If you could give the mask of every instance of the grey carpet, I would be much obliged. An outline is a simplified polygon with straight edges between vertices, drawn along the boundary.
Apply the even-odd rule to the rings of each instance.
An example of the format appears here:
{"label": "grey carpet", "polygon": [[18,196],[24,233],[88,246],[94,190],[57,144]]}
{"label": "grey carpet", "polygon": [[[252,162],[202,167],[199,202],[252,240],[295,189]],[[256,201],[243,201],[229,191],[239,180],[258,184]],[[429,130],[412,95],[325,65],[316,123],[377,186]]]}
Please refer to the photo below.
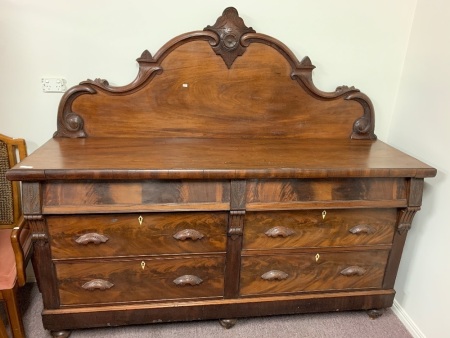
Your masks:
{"label": "grey carpet", "polygon": [[[216,320],[210,321],[159,324],[109,328],[76,330],[71,334],[70,338],[85,338],[116,337],[139,338],[145,337],[158,338],[178,337],[197,338],[205,338],[209,337],[220,338],[237,337],[241,338],[254,337],[262,338],[291,337],[328,338],[352,337],[359,338],[408,338],[412,337],[400,321],[389,308],[379,319],[371,320],[364,311],[300,315],[295,315],[240,319],[234,327],[228,330],[222,328]],[[20,290],[21,304],[23,312],[25,329],[29,338],[49,338],[50,334],[43,328],[40,315],[43,307],[40,295],[35,284],[28,284]],[[5,314],[2,308],[0,314],[2,319],[5,320]]]}

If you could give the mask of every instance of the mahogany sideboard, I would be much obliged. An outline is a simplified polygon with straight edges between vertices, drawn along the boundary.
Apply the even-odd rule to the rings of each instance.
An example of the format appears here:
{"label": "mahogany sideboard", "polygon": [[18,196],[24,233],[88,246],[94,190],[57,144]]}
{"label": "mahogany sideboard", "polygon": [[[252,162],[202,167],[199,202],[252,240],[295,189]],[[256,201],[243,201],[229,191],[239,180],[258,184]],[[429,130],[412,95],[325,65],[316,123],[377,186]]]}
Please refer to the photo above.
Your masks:
{"label": "mahogany sideboard", "polygon": [[112,86],[104,79],[87,80],[68,90],[61,99],[57,119],[57,130],[51,139],[8,173],[8,179],[22,181],[24,214],[32,229],[37,264],[35,270],[44,302],[43,325],[56,337],[67,337],[73,329],[159,322],[219,319],[224,327],[231,327],[239,317],[349,310],[370,310],[375,317],[384,308],[392,306],[395,293],[393,288],[407,233],[421,204],[424,178],[436,176],[435,169],[376,139],[373,105],[367,96],[354,87],[340,86],[333,92],[322,92],[312,82],[313,65],[307,56],[300,61],[283,43],[246,26],[234,8],[227,8],[211,27],[174,37],[153,56],[146,50],[138,59],[139,71],[133,83],[120,87]]}

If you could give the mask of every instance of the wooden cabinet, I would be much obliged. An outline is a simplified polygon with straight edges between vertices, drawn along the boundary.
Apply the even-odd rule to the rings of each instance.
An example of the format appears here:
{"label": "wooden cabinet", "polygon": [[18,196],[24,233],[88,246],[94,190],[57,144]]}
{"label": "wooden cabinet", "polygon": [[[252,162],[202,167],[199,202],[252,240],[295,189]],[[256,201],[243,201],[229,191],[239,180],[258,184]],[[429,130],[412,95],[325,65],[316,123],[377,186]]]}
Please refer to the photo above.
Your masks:
{"label": "wooden cabinet", "polygon": [[153,57],[147,50],[138,58],[139,74],[132,83],[123,87],[111,87],[106,80],[87,80],[68,90],[62,98],[57,116],[58,130],[50,140],[7,174],[9,179],[22,182],[24,216],[32,227],[37,265],[35,270],[44,302],[43,324],[56,337],[67,337],[72,329],[219,318],[224,326],[230,327],[236,318],[268,315],[351,310],[378,310],[392,305],[395,293],[393,288],[406,236],[415,214],[421,207],[424,179],[435,175],[437,170],[375,139],[373,106],[369,98],[354,87],[341,86],[331,93],[321,92],[312,82],[312,62],[306,57],[299,61],[285,45],[246,26],[233,8],[227,8],[215,24],[200,31],[183,34],[170,41]]}

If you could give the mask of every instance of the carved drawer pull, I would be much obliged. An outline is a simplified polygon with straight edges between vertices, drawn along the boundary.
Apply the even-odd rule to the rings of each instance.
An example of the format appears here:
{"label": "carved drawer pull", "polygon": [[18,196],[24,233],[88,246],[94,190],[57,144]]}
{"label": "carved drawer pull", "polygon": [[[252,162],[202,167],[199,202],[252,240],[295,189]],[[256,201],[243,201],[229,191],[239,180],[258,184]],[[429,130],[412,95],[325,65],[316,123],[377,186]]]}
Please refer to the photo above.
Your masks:
{"label": "carved drawer pull", "polygon": [[358,225],[353,227],[348,231],[352,233],[353,234],[372,234],[376,231],[374,227],[370,225],[362,224],[363,225]]}
{"label": "carved drawer pull", "polygon": [[266,236],[275,238],[276,237],[287,237],[293,235],[295,232],[293,230],[283,226],[276,226],[266,231],[265,234]]}
{"label": "carved drawer pull", "polygon": [[75,241],[77,242],[75,243],[86,245],[90,243],[98,244],[103,243],[105,243],[109,238],[103,235],[96,233],[88,233],[78,237]]}
{"label": "carved drawer pull", "polygon": [[183,241],[189,239],[193,240],[193,241],[201,239],[205,236],[204,235],[198,231],[193,229],[186,229],[182,230],[173,235],[173,236],[175,239]]}
{"label": "carved drawer pull", "polygon": [[177,285],[183,286],[187,285],[191,285],[193,286],[201,284],[203,281],[202,279],[194,275],[184,275],[175,279],[173,282]]}
{"label": "carved drawer pull", "polygon": [[85,283],[82,287],[83,288],[90,291],[97,290],[95,289],[104,290],[109,289],[114,286],[114,284],[108,281],[100,279],[95,279]]}
{"label": "carved drawer pull", "polygon": [[345,276],[361,276],[365,274],[366,272],[367,271],[363,268],[358,266],[351,266],[342,270],[340,273]]}
{"label": "carved drawer pull", "polygon": [[262,279],[271,281],[272,280],[283,280],[287,278],[288,278],[288,274],[282,271],[278,270],[272,270],[265,273],[261,276]]}

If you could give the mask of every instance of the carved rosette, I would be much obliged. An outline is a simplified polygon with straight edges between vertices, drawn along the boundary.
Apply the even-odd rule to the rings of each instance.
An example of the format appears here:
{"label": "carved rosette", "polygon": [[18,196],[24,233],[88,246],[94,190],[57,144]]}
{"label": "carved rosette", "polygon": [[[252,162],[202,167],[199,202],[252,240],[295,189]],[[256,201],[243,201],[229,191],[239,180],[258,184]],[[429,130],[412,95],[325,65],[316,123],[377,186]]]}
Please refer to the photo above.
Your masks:
{"label": "carved rosette", "polygon": [[420,207],[408,207],[406,208],[401,210],[398,223],[397,229],[398,233],[402,235],[406,233],[406,232],[410,230],[413,219],[416,213],[416,212],[420,210]]}
{"label": "carved rosette", "polygon": [[213,26],[208,25],[204,30],[207,31],[214,31],[219,37],[219,41],[216,45],[212,47],[216,54],[221,56],[229,69],[230,69],[233,63],[237,57],[243,55],[246,49],[246,47],[241,44],[241,39],[244,34],[249,33],[256,33],[252,28],[245,25],[243,19],[239,17],[238,11],[232,7],[227,7]]}

